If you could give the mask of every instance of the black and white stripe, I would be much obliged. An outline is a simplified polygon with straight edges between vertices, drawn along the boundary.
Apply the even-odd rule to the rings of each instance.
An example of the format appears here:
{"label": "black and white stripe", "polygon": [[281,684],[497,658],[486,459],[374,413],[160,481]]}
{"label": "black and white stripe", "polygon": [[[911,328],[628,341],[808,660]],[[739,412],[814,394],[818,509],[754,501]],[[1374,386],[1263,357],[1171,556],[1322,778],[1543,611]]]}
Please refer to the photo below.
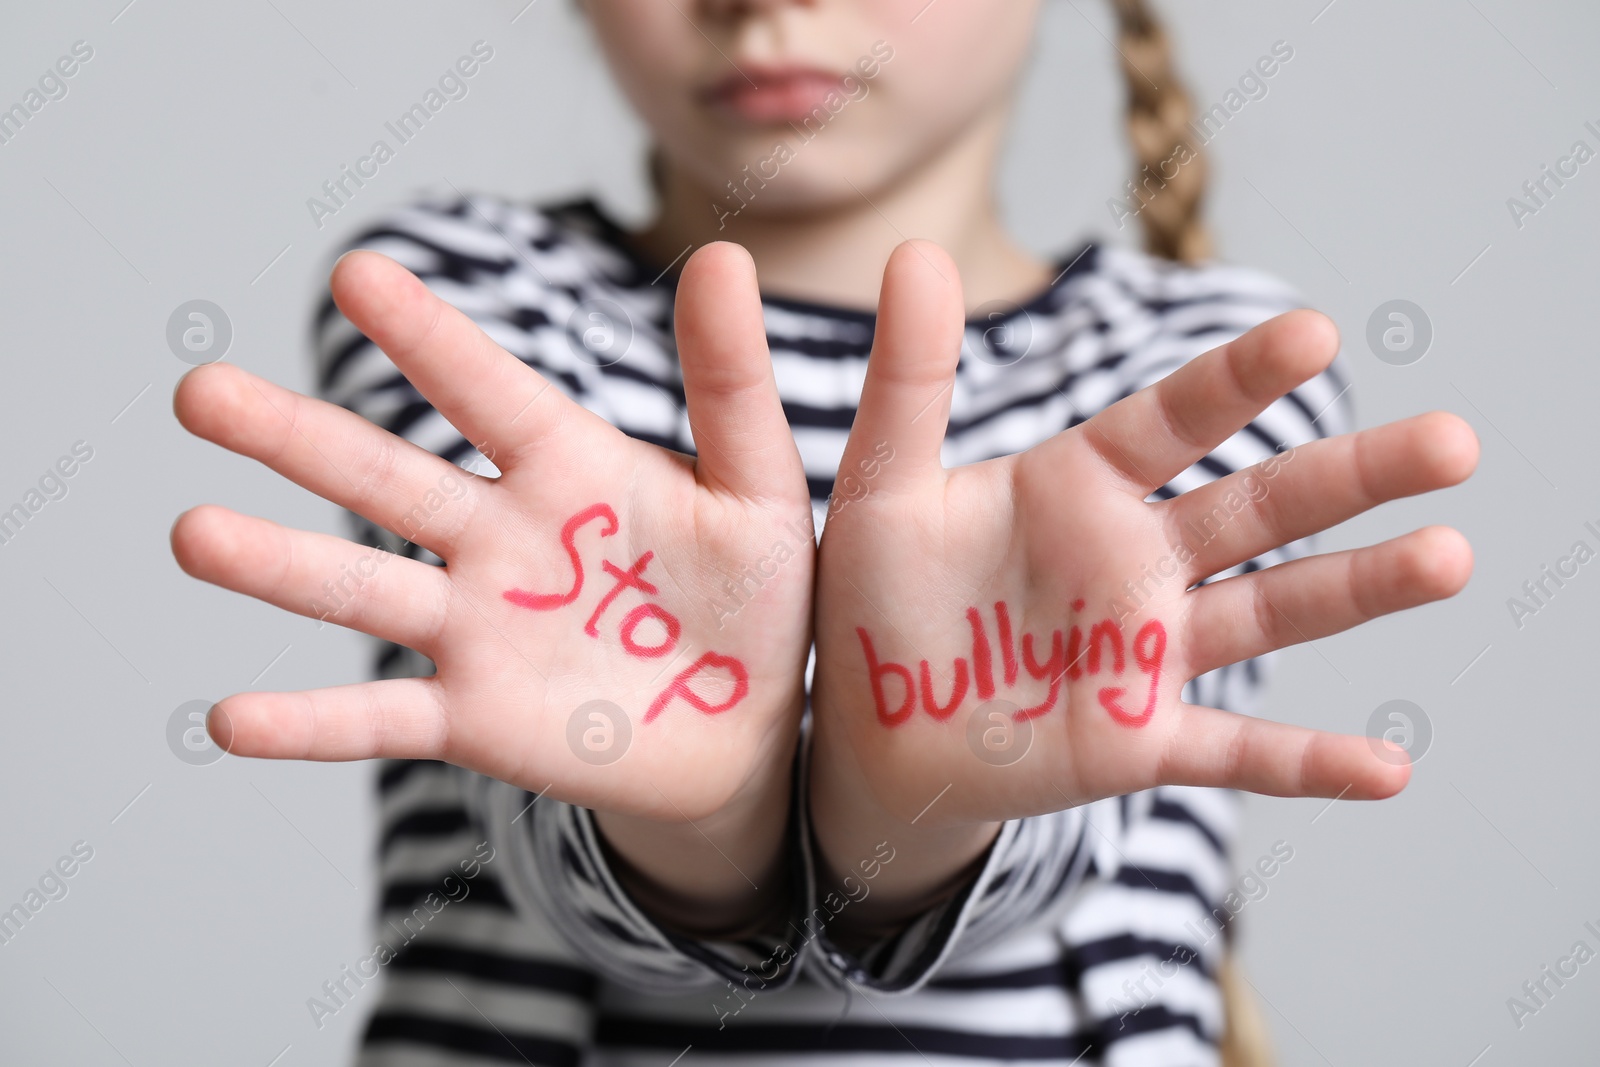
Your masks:
{"label": "black and white stripe", "polygon": [[[614,882],[588,812],[510,787],[438,762],[385,762],[381,775],[379,931],[386,937],[484,840],[497,849],[463,900],[443,908],[385,969],[383,992],[365,1035],[361,1063],[376,1067],[477,1063],[648,1065],[711,1060],[778,1065],[908,1062],[1163,1065],[1215,1064],[1222,1014],[1215,973],[1224,946],[1211,915],[1226,892],[1238,816],[1234,793],[1172,786],[1006,824],[979,877],[965,893],[857,959],[837,949],[820,927],[803,822],[803,801],[793,829],[796,912],[788,964],[774,965],[775,942],[691,943],[656,927]],[[346,244],[388,254],[583,405],[636,438],[693,453],[672,337],[672,278],[633,256],[615,223],[588,199],[542,209],[488,196],[448,196],[399,209]],[[1302,302],[1293,291],[1264,274],[1219,264],[1185,268],[1128,250],[1089,243],[1061,257],[1056,282],[1000,321],[970,322],[955,384],[944,462],[959,465],[1023,450],[1163,376],[1193,357]],[[863,379],[874,326],[871,313],[768,298],[764,312],[777,382],[806,469],[819,529]],[[328,398],[473,471],[497,473],[326,300],[314,321],[320,391]],[[1265,458],[1275,449],[1348,428],[1344,381],[1333,370],[1300,387],[1155,495],[1171,497]],[[610,364],[584,358],[573,312],[593,299],[621,306],[635,331],[625,359]],[[1255,661],[1196,679],[1184,698],[1249,713],[1262,679]],[[1169,958],[1192,959],[1131,1010],[1127,983]],[[432,672],[417,653],[386,644],[378,652],[378,675],[395,677]],[[438,558],[352,516],[359,537],[433,563]],[[1250,561],[1232,573],[1270,566],[1304,552],[1296,545]]]}

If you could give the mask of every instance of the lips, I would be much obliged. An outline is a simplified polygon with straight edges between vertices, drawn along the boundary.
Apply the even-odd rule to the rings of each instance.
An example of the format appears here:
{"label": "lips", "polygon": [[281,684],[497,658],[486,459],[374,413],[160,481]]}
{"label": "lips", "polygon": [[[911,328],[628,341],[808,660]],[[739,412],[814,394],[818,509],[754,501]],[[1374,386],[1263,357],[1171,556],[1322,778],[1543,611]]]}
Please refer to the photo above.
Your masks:
{"label": "lips", "polygon": [[844,91],[844,76],[819,68],[798,66],[762,67],[743,65],[741,70],[732,72],[704,92],[703,99],[715,110],[730,117],[757,124],[782,124],[801,121],[823,105],[829,94]]}

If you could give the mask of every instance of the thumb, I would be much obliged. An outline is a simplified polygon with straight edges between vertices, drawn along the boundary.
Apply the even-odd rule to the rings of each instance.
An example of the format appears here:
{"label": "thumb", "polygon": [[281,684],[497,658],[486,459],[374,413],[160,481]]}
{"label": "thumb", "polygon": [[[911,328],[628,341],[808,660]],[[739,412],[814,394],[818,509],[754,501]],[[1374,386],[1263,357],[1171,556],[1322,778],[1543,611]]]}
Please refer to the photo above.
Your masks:
{"label": "thumb", "polygon": [[940,469],[940,451],[947,429],[955,369],[959,358],[965,322],[961,283],[953,259],[937,245],[928,241],[905,241],[894,250],[885,268],[872,349],[860,401],[840,470],[851,470],[887,444],[894,461],[884,465],[879,485],[887,489]]}
{"label": "thumb", "polygon": [[680,273],[675,304],[675,328],[690,424],[698,454],[697,471],[701,483],[749,498],[786,497],[794,486],[804,487],[804,474],[775,383],[754,263],[742,246],[718,241],[694,252]]}

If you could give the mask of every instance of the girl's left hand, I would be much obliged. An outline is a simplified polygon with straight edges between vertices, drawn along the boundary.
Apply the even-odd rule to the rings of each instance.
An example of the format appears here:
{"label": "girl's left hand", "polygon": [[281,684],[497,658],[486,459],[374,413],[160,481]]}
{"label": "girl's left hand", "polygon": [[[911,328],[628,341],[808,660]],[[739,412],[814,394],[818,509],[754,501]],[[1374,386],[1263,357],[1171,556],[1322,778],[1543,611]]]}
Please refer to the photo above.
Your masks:
{"label": "girl's left hand", "polygon": [[1391,500],[1459,483],[1476,465],[1477,439],[1463,420],[1441,411],[1298,447],[1174,499],[1149,503],[1149,496],[1233,435],[1277,398],[1327,368],[1339,350],[1336,329],[1320,314],[1299,310],[1275,318],[1025,453],[946,471],[939,462],[965,317],[956,267],[937,245],[897,248],[886,270],[867,381],[841,470],[876,469],[865,496],[840,509],[826,524],[818,562],[815,800],[824,843],[832,804],[858,821],[868,805],[919,831],[1038,814],[1164,784],[1222,786],[1275,795],[1382,798],[1404,787],[1410,763],[1362,737],[1326,733],[1185,703],[1179,692],[1195,676],[1284,647],[1344,631],[1377,616],[1450,596],[1465,584],[1471,568],[1470,547],[1454,529],[1430,526],[1373,546],[1305,558],[1194,588],[1200,581]]}

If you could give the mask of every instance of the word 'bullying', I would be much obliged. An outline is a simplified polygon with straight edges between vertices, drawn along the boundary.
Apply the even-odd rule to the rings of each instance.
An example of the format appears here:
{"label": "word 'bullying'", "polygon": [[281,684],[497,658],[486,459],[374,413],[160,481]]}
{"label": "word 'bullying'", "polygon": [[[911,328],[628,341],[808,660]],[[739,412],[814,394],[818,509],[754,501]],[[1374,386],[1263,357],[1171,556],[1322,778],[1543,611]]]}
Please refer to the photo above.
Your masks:
{"label": "word 'bullying'", "polygon": [[[1110,617],[1093,623],[1086,633],[1081,625],[1051,631],[1049,654],[1040,660],[1032,633],[1021,633],[1019,646],[1007,604],[1001,600],[993,605],[1003,684],[1008,690],[1016,685],[1023,669],[1035,681],[1047,682],[1047,694],[1040,703],[1017,710],[1012,717],[1020,722],[1046,714],[1057,704],[1064,680],[1110,675],[1118,683],[1127,672],[1129,651],[1135,668],[1147,677],[1148,686],[1142,709],[1131,710],[1123,705],[1127,687],[1116,683],[1099,688],[1098,701],[1116,723],[1134,728],[1145,726],[1154,714],[1167,642],[1165,626],[1157,619],[1146,620],[1126,647],[1121,627]],[[918,705],[935,720],[946,721],[958,710],[971,687],[979,700],[990,701],[996,694],[995,653],[981,612],[974,606],[966,611],[972,637],[971,656],[954,658],[949,699],[942,704],[934,693],[931,662],[922,659],[915,675],[909,666],[879,658],[871,635],[865,627],[857,627],[879,721],[888,728],[908,722]],[[898,678],[903,693],[897,705],[891,708],[886,679]],[[1086,603],[1081,598],[1072,602],[1073,613],[1081,613]]]}

